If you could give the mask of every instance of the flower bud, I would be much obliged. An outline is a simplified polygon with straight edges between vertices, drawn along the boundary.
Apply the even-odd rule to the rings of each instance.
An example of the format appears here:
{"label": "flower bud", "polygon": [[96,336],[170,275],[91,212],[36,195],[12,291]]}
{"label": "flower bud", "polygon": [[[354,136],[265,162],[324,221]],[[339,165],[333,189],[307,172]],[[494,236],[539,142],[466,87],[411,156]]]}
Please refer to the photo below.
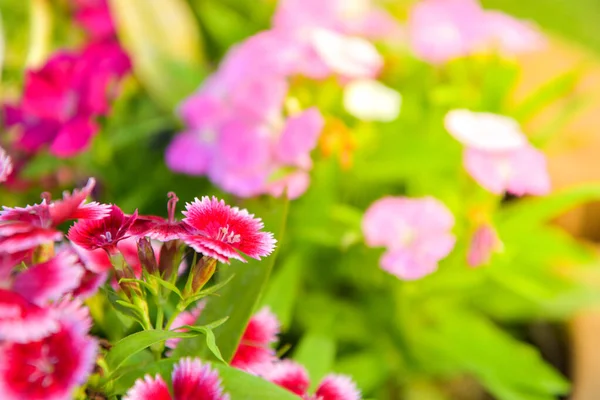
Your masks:
{"label": "flower bud", "polygon": [[176,268],[175,264],[177,260],[175,259],[178,254],[179,246],[181,242],[176,240],[165,242],[162,246],[159,258],[158,268],[164,280],[169,280],[173,272]]}
{"label": "flower bud", "polygon": [[146,238],[140,238],[137,243],[137,249],[139,260],[142,266],[148,273],[153,275],[158,274],[158,264],[150,240]]}
{"label": "flower bud", "polygon": [[190,273],[191,275],[191,289],[193,294],[198,293],[210,279],[213,275],[216,269],[217,260],[211,257],[203,256],[192,269]]}

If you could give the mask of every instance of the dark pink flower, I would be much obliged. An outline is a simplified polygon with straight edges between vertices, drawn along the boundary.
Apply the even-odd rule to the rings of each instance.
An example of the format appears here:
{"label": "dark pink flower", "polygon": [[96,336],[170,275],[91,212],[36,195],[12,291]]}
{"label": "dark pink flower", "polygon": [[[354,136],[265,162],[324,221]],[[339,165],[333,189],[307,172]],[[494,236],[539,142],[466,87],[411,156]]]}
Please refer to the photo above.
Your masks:
{"label": "dark pink flower", "polygon": [[94,364],[97,347],[96,341],[87,335],[91,323],[87,311],[79,301],[63,301],[52,310],[57,319],[57,329],[52,333],[39,340],[25,343],[18,343],[7,341],[0,343],[0,392],[5,400],[37,399],[66,399],[71,398],[74,387],[84,383],[87,377],[91,372]]}
{"label": "dark pink flower", "polygon": [[58,330],[58,324],[54,315],[50,309],[38,306],[30,302],[19,294],[9,290],[0,289],[0,344],[3,341],[9,341],[17,343],[38,340]]}
{"label": "dark pink flower", "polygon": [[290,360],[283,360],[275,363],[271,364],[270,368],[266,370],[261,374],[265,379],[282,387],[306,400],[359,400],[362,398],[360,392],[350,377],[338,374],[330,374],[324,377],[313,396],[308,393],[310,382],[307,371],[302,365]]}
{"label": "dark pink flower", "polygon": [[186,233],[186,227],[184,223],[176,220],[175,215],[177,202],[179,200],[174,192],[169,192],[168,197],[170,198],[167,205],[168,213],[168,219],[155,216],[138,216],[138,217],[130,229],[130,233],[134,236],[147,236],[153,239],[163,242],[180,239],[179,238],[182,234]]}
{"label": "dark pink flower", "polygon": [[87,250],[103,249],[110,254],[115,254],[117,251],[117,243],[122,240],[128,237],[128,230],[134,222],[137,217],[137,209],[132,216],[126,216],[116,205],[112,205],[110,214],[101,220],[81,220],[74,224],[69,230],[67,236],[71,241]]}
{"label": "dark pink flower", "polygon": [[135,384],[122,399],[126,400],[187,400],[191,399],[214,400],[230,400],[229,395],[224,393],[217,371],[212,369],[209,364],[203,364],[198,358],[182,358],[175,366],[172,373],[173,391],[171,396],[168,386],[160,376],[156,376],[154,379],[147,375],[144,379],[138,379]]}
{"label": "dark pink flower", "polygon": [[277,336],[280,330],[280,325],[276,316],[272,313],[268,307],[264,307],[259,312],[252,316],[244,332],[238,347],[231,362],[231,366],[250,372],[258,372],[267,364],[272,363],[275,359],[275,352],[271,347],[277,340]]}
{"label": "dark pink flower", "polygon": [[107,39],[115,39],[115,27],[110,12],[107,0],[73,0],[75,8],[75,18],[80,25],[86,30],[93,40],[100,41]]}
{"label": "dark pink flower", "polygon": [[432,197],[426,197],[418,199],[388,196],[378,200],[371,205],[365,213],[363,220],[362,227],[366,243],[371,247],[385,247],[386,251],[380,260],[382,268],[402,279],[413,280],[421,278],[434,272],[437,268],[437,263],[451,252],[455,243],[455,238],[451,232],[454,222],[454,217],[444,204]]}
{"label": "dark pink flower", "polygon": [[185,216],[183,221],[188,227],[190,233],[183,235],[181,239],[196,251],[225,263],[229,263],[231,257],[246,262],[239,254],[238,251],[256,259],[268,255],[273,251],[276,241],[270,232],[260,232],[264,225],[260,218],[256,218],[245,209],[241,210],[236,207],[231,207],[215,197],[211,199],[205,195],[200,201],[197,197],[194,202],[186,204],[186,211],[182,212]]}

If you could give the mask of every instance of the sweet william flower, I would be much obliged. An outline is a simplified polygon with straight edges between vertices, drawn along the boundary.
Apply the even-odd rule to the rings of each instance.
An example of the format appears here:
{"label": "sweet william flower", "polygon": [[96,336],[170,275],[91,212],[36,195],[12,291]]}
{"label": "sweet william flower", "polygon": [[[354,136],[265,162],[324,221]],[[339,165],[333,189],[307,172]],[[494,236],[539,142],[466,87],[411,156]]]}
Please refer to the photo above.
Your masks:
{"label": "sweet william flower", "polygon": [[137,209],[132,216],[126,216],[117,205],[112,205],[111,210],[109,215],[100,220],[81,220],[76,223],[69,229],[67,237],[75,244],[82,247],[87,250],[103,249],[110,254],[115,254],[118,252],[117,245],[118,242],[128,237],[128,231],[137,218]]}
{"label": "sweet william flower", "polygon": [[276,359],[275,353],[271,346],[276,343],[280,328],[279,322],[277,318],[268,307],[264,307],[252,316],[242,336],[241,341],[237,349],[231,362],[231,366],[250,372],[258,372]]}
{"label": "sweet william flower", "polygon": [[536,195],[543,195],[548,193],[551,188],[545,156],[538,150],[529,144],[526,137],[521,131],[519,124],[514,119],[489,113],[481,113],[464,110],[452,110],[445,116],[445,125],[448,132],[465,146],[463,161],[466,170],[479,184],[491,192],[497,194],[502,194],[506,192],[519,196],[527,194]]}
{"label": "sweet william flower", "polygon": [[222,384],[217,372],[211,368],[209,364],[203,364],[198,358],[182,358],[175,366],[172,373],[173,390],[170,393],[169,388],[163,379],[157,375],[154,379],[147,375],[142,379],[138,379],[133,386],[122,399],[126,400],[187,400],[191,399],[214,400],[229,400],[230,396],[223,392]]}
{"label": "sweet william flower", "polygon": [[238,251],[248,256],[256,259],[271,254],[275,246],[276,241],[270,232],[260,232],[264,225],[260,218],[256,218],[246,210],[226,205],[223,200],[219,201],[216,197],[211,198],[204,196],[200,201],[197,197],[193,203],[187,203],[183,221],[188,227],[189,232],[180,238],[188,245],[204,255],[226,263],[232,258],[245,262],[244,258],[239,255]]}
{"label": "sweet william flower", "polygon": [[76,385],[83,384],[94,366],[98,343],[87,334],[91,324],[88,313],[79,301],[63,301],[55,306],[53,313],[57,316],[58,326],[56,331],[38,340],[25,343],[18,343],[7,341],[0,343],[0,392],[5,400],[20,400],[24,399],[39,400],[66,400],[72,398],[72,393]]}
{"label": "sweet william flower", "polygon": [[305,368],[301,365],[295,362],[288,360],[283,360],[272,364],[270,369],[261,374],[264,378],[282,387],[306,400],[359,400],[363,397],[350,377],[338,374],[330,374],[324,377],[317,388],[316,392],[312,396],[308,392],[310,382],[308,374]]}
{"label": "sweet william flower", "polygon": [[362,223],[362,228],[366,243],[371,247],[385,247],[386,249],[380,261],[382,269],[402,279],[409,280],[419,279],[437,270],[437,263],[451,252],[455,243],[455,238],[451,232],[454,222],[454,217],[442,202],[432,197],[427,197],[415,199],[403,197],[396,197],[388,196],[374,202],[366,211]]}

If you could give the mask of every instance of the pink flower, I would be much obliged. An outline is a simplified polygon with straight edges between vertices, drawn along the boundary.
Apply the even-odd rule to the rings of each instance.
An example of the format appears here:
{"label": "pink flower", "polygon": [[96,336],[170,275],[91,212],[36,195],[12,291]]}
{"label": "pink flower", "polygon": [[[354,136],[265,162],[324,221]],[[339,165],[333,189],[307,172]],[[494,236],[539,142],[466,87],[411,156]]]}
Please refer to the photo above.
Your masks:
{"label": "pink flower", "polygon": [[466,110],[452,110],[445,116],[445,125],[450,134],[466,146],[463,159],[466,170],[480,185],[493,193],[500,194],[508,192],[518,196],[527,194],[542,195],[550,192],[550,183],[544,155],[529,144],[526,137],[521,131],[518,123],[514,119],[489,113],[479,113]]}
{"label": "pink flower", "polygon": [[27,71],[23,96],[20,106],[4,106],[5,125],[19,127],[20,135],[16,145],[29,152],[34,152],[48,144],[52,153],[60,157],[69,157],[84,150],[99,128],[94,121],[96,116],[106,114],[109,110],[108,99],[114,97],[109,91],[113,82],[121,78],[130,68],[128,58],[118,46],[110,43],[98,43],[89,46],[80,53],[70,52],[59,52],[53,55],[43,67],[37,70]]}
{"label": "pink flower", "polygon": [[480,51],[499,50],[509,54],[525,51],[536,50],[542,41],[540,34],[532,27],[507,15],[500,12],[483,10],[477,0],[422,0],[412,8],[409,19],[408,30],[410,43],[417,56],[426,61],[435,64],[441,64],[455,58],[467,56]]}
{"label": "pink flower", "polygon": [[[188,311],[185,311],[178,315],[173,321],[169,329],[179,332],[185,332],[188,330],[180,327],[187,325],[193,326],[196,322],[206,304],[206,301],[200,301],[195,307]],[[165,344],[169,349],[174,349],[181,340],[180,338],[174,338],[166,340]]]}
{"label": "pink flower", "polygon": [[256,259],[268,255],[273,251],[276,241],[271,233],[260,231],[264,226],[260,218],[256,218],[246,210],[241,210],[236,207],[231,207],[214,197],[211,199],[205,195],[201,200],[196,198],[194,202],[186,204],[184,223],[188,226],[189,234],[183,235],[182,240],[196,251],[225,263],[229,263],[229,258],[234,258],[244,262],[246,261],[239,255],[238,251]]}
{"label": "pink flower", "polygon": [[110,12],[107,0],[73,0],[75,8],[75,18],[79,24],[83,27],[92,38],[99,41],[107,39],[115,39],[115,27]]}
{"label": "pink flower", "polygon": [[116,205],[112,205],[110,214],[101,220],[81,220],[74,224],[69,230],[67,235],[70,240],[77,245],[82,247],[87,250],[94,250],[100,248],[104,249],[108,254],[115,254],[117,251],[117,243],[127,237],[129,229],[137,218],[137,209],[132,216],[127,217]]}
{"label": "pink flower", "polygon": [[310,383],[307,371],[303,366],[295,362],[288,360],[284,360],[272,364],[270,369],[262,374],[264,378],[282,387],[306,400],[360,400],[362,397],[354,382],[348,376],[336,374],[330,374],[324,377],[317,389],[314,395],[307,394]]}
{"label": "pink flower", "polygon": [[271,363],[276,359],[274,350],[270,347],[277,342],[277,336],[280,330],[280,325],[276,316],[272,313],[268,307],[264,307],[258,312],[252,316],[244,332],[240,343],[231,362],[231,366],[250,372],[258,372],[267,364]]}
{"label": "pink flower", "polygon": [[489,262],[493,252],[502,246],[502,245],[495,230],[491,225],[483,224],[478,227],[473,234],[467,256],[467,262],[470,267],[477,267],[486,264]]}
{"label": "pink flower", "polygon": [[217,372],[211,368],[209,364],[203,364],[198,358],[183,358],[175,366],[172,373],[173,389],[172,396],[167,385],[162,378],[157,375],[154,379],[147,375],[144,379],[138,379],[133,386],[122,399],[127,400],[185,400],[192,399],[215,400],[230,400],[229,394],[223,393],[221,381]]}
{"label": "pink flower", "polygon": [[52,310],[57,318],[57,329],[52,333],[38,340],[24,343],[18,343],[7,341],[0,343],[0,392],[5,400],[38,399],[71,399],[74,387],[84,383],[87,377],[91,373],[95,360],[97,348],[96,342],[86,334],[91,324],[87,311],[80,302],[72,301],[63,301]]}
{"label": "pink flower", "polygon": [[80,283],[83,273],[82,268],[78,265],[76,256],[68,251],[62,251],[55,257],[46,262],[34,265],[22,272],[17,273],[13,271],[8,275],[0,276],[0,286],[9,290],[0,289],[0,341],[5,340],[16,342],[26,342],[32,340],[37,340],[56,330],[57,326],[51,311],[43,307],[49,301],[54,301],[76,288]]}
{"label": "pink flower", "polygon": [[11,174],[13,170],[12,158],[8,155],[4,149],[0,147],[0,182],[5,182]]}
{"label": "pink flower", "polygon": [[437,199],[430,197],[415,199],[388,196],[378,200],[369,207],[363,218],[362,227],[367,245],[371,247],[385,247],[386,251],[380,260],[382,268],[402,279],[411,280],[418,279],[437,270],[437,263],[451,252],[454,246],[455,239],[450,230],[454,224],[454,217],[446,207]]}

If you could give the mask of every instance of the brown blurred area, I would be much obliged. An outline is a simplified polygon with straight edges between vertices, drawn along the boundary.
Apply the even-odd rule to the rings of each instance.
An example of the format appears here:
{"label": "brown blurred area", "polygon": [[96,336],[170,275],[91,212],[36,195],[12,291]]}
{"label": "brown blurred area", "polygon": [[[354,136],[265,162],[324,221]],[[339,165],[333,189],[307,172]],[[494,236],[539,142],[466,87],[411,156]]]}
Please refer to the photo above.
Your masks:
{"label": "brown blurred area", "polygon": [[[552,123],[558,114],[579,98],[584,104],[560,130],[560,134],[550,140],[546,149],[549,159],[549,168],[554,188],[559,189],[582,183],[600,182],[600,57],[570,43],[553,39],[543,51],[522,57],[518,60],[523,69],[520,83],[514,94],[515,103],[519,103],[531,93],[552,79],[575,69],[582,71],[583,77],[571,94],[537,115],[525,125],[525,132],[535,132]],[[573,384],[572,400],[600,400],[600,306],[580,312],[570,323],[570,367]],[[582,240],[593,243],[599,250],[598,274],[600,278],[600,202],[576,208],[560,218],[555,222]],[[600,292],[600,279],[593,279],[597,283]]]}

